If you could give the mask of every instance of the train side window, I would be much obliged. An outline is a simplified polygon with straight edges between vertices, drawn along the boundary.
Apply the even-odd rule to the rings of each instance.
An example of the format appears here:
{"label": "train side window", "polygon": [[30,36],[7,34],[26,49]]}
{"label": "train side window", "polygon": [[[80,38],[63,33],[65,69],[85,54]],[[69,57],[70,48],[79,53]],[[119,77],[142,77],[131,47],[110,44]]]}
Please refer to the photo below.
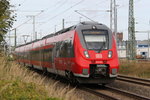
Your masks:
{"label": "train side window", "polygon": [[60,55],[58,56],[63,57],[67,57],[67,53],[68,47],[67,41],[66,40],[62,42],[59,49]]}
{"label": "train side window", "polygon": [[63,41],[56,43],[56,57],[72,57],[73,53],[73,48],[72,41],[70,40],[66,40],[64,41]]}
{"label": "train side window", "polygon": [[72,46],[72,41],[70,40],[68,40],[68,48],[71,48]]}
{"label": "train side window", "polygon": [[69,45],[68,48],[68,57],[74,57],[74,52],[72,40],[69,40],[68,45]]}

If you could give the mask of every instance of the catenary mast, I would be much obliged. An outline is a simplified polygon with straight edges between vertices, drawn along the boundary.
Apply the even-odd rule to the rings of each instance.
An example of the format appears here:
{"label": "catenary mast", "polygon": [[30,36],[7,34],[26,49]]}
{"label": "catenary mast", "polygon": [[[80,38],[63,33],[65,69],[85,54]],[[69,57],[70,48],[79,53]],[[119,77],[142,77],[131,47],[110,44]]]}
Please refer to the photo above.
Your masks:
{"label": "catenary mast", "polygon": [[136,57],[136,47],[135,32],[135,26],[134,11],[134,1],[133,0],[129,0],[129,13],[128,28],[128,37],[127,50],[127,54],[130,60],[134,60]]}

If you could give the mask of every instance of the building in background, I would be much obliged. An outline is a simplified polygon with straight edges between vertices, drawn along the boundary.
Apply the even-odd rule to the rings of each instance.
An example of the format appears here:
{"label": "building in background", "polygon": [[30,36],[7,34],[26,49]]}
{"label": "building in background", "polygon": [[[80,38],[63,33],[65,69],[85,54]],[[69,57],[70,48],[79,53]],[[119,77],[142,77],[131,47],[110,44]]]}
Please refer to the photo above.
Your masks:
{"label": "building in background", "polygon": [[[143,59],[150,58],[150,45],[149,40],[137,40],[136,43],[136,58],[139,59]],[[126,58],[127,57],[126,48],[127,41],[124,41],[123,38],[123,33],[117,33],[117,42],[118,54],[119,58]]]}
{"label": "building in background", "polygon": [[146,58],[150,58],[150,52],[149,54],[150,50],[148,49],[150,49],[149,45],[149,41],[147,40],[142,40],[144,41],[138,40],[137,43],[137,58],[141,58],[145,59]]}

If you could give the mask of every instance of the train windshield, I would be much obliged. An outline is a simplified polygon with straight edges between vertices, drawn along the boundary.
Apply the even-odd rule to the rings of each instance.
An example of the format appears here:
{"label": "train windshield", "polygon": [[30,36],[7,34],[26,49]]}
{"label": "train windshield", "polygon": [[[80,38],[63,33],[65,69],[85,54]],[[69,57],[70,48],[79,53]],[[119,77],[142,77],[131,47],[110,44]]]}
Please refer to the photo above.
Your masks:
{"label": "train windshield", "polygon": [[96,30],[92,31],[94,30],[89,30],[87,31],[83,31],[83,34],[84,38],[87,48],[87,49],[92,50],[101,50],[108,49],[108,35],[107,31]]}

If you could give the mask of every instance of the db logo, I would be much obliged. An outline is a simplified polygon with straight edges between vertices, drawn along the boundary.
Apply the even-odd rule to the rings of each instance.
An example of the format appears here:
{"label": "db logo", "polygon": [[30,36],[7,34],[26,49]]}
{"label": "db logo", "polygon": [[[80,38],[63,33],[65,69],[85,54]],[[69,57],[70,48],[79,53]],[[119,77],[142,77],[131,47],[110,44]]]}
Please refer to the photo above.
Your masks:
{"label": "db logo", "polygon": [[102,54],[96,54],[96,58],[102,58]]}

